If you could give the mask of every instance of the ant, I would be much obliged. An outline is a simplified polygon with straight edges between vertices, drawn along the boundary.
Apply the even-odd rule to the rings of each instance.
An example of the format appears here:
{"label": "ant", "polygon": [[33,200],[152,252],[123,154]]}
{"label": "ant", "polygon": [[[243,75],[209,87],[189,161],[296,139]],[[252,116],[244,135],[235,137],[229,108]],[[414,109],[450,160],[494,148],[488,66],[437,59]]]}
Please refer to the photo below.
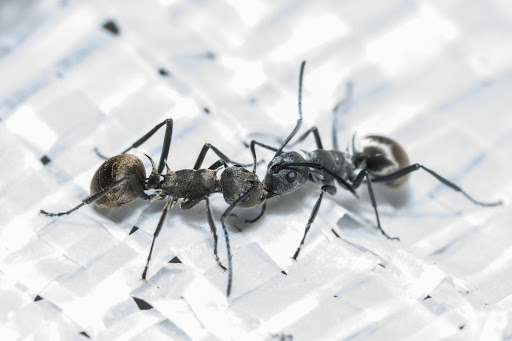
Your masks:
{"label": "ant", "polygon": [[[324,149],[317,127],[312,127],[299,137],[293,145],[304,140],[309,134],[313,134],[318,149],[308,152],[304,151],[304,156],[294,151],[282,151],[301,128],[303,116],[302,111],[302,86],[305,61],[301,64],[299,79],[298,104],[299,117],[295,127],[278,149],[253,140],[249,144],[253,159],[253,173],[257,169],[255,145],[274,151],[275,155],[268,165],[263,182],[267,195],[265,199],[289,194],[297,190],[309,180],[322,185],[320,194],[314,206],[306,225],[303,237],[293,257],[296,260],[319,210],[325,191],[333,196],[336,192],[335,181],[358,198],[356,190],[361,184],[366,183],[371,204],[374,211],[378,230],[387,238],[391,240],[399,240],[399,238],[390,236],[383,230],[380,221],[372,183],[383,183],[391,187],[398,187],[404,184],[411,173],[420,169],[425,171],[447,186],[463,195],[476,205],[490,207],[501,205],[501,201],[487,203],[476,200],[458,186],[422,164],[417,163],[411,164],[407,154],[404,149],[399,143],[388,137],[377,135],[366,136],[360,140],[362,149],[357,149],[355,145],[355,134],[352,140],[352,150],[340,151],[338,147],[335,124],[337,119],[334,115],[332,137],[334,150],[328,150]],[[347,83],[345,98],[332,109],[334,114],[341,108],[350,104],[352,89],[352,83]]]}
{"label": "ant", "polygon": [[[258,206],[264,202],[267,195],[263,185],[256,175],[230,159],[214,146],[208,143],[204,145],[193,168],[174,171],[170,170],[166,162],[171,144],[173,125],[173,119],[166,119],[151,130],[119,155],[107,159],[97,170],[92,179],[90,189],[91,195],[83,200],[79,205],[67,211],[58,213],[50,213],[44,210],[39,211],[48,216],[58,216],[67,215],[85,205],[93,203],[98,207],[107,208],[114,208],[139,199],[153,201],[167,199],[154,234],[146,264],[141,279],[145,281],[155,242],[163,226],[167,213],[176,203],[179,199],[183,199],[180,208],[189,209],[195,206],[201,201],[206,200],[207,218],[214,241],[214,255],[217,263],[225,272],[226,268],[220,262],[217,252],[217,235],[209,200],[211,194],[222,192],[225,201],[234,207],[250,208]],[[158,168],[150,157],[146,155],[152,166],[151,174],[146,179],[146,172],[143,163],[137,156],[125,153],[142,144],[164,125],[166,126],[164,140]],[[227,296],[230,295],[232,279],[232,268],[230,244],[227,230],[223,223],[223,230],[226,244],[228,265],[228,277]],[[206,169],[200,169],[207,152],[211,149],[221,159]],[[218,180],[217,173],[222,167],[224,169]],[[167,174],[161,174],[165,165],[167,169]],[[150,195],[146,194],[146,190],[154,190]],[[228,166],[227,163],[234,163],[234,166]],[[97,154],[102,157],[101,153],[96,149]],[[256,221],[260,216],[250,222]]]}

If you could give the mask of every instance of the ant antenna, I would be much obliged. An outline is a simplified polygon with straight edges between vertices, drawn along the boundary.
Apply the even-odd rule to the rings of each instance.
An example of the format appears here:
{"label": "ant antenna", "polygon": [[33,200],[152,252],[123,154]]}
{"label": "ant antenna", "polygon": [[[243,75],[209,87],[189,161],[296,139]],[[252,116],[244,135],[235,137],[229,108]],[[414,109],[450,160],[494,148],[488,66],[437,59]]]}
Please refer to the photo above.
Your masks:
{"label": "ant antenna", "polygon": [[299,77],[298,103],[299,119],[298,119],[295,127],[291,133],[286,139],[281,146],[277,151],[274,157],[278,156],[281,152],[282,150],[296,134],[300,128],[302,124],[302,120],[303,116],[302,111],[302,87],[304,70],[306,62],[307,61],[303,61],[301,65]]}

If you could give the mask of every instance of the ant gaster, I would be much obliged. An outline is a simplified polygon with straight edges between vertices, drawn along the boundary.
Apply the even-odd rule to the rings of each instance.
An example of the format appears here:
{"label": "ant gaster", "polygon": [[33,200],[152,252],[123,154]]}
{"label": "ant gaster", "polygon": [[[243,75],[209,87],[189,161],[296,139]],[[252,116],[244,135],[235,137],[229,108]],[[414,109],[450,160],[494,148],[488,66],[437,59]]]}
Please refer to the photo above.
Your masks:
{"label": "ant gaster", "polygon": [[[190,209],[201,201],[206,200],[207,217],[214,240],[214,253],[216,261],[222,269],[227,270],[220,262],[217,252],[218,239],[209,201],[209,195],[222,192],[224,199],[228,204],[245,208],[255,207],[263,203],[267,195],[265,189],[255,173],[248,171],[240,165],[228,166],[227,163],[235,163],[211,144],[206,143],[203,147],[193,168],[174,171],[170,170],[166,163],[172,138],[173,120],[167,119],[156,126],[119,155],[109,158],[98,168],[93,177],[90,188],[91,195],[85,199],[80,204],[68,211],[59,213],[51,213],[41,210],[46,216],[57,216],[68,215],[83,206],[91,203],[104,208],[114,208],[133,201],[138,198],[151,201],[167,199],[154,234],[146,265],[141,277],[145,281],[155,242],[162,228],[168,211],[179,199],[183,199],[181,209]],[[136,156],[126,153],[133,148],[138,147],[147,140],[159,129],[166,125],[164,141],[158,168],[150,157],[146,155],[152,164],[152,170],[150,176],[146,178],[146,172],[142,161]],[[228,276],[227,297],[231,293],[232,271],[231,252],[227,230],[223,223],[223,230],[226,244],[228,265]],[[207,153],[211,148],[221,159],[206,169],[200,169]],[[167,166],[167,173],[162,175],[163,167]],[[219,179],[216,173],[224,167]],[[145,190],[154,190],[150,195],[146,194]],[[96,150],[100,157],[104,157]]]}
{"label": "ant gaster", "polygon": [[[268,165],[263,183],[268,194],[267,198],[289,194],[297,190],[309,180],[322,185],[320,194],[314,206],[307,223],[303,237],[293,257],[296,261],[310,228],[319,210],[324,192],[334,195],[336,192],[335,181],[354,195],[358,197],[355,191],[361,184],[366,183],[371,204],[375,214],[377,227],[382,234],[389,239],[399,240],[399,237],[390,237],[382,228],[380,221],[372,183],[383,183],[392,187],[397,187],[405,183],[410,173],[422,169],[433,176],[442,183],[463,195],[476,205],[487,207],[501,205],[501,201],[488,203],[477,201],[458,186],[432,170],[418,163],[410,164],[407,154],[400,144],[393,140],[383,136],[373,135],[364,137],[361,141],[362,150],[357,149],[353,137],[351,150],[340,151],[338,147],[335,124],[337,119],[335,115],[333,124],[332,135],[334,150],[324,150],[317,127],[312,127],[297,139],[291,146],[303,140],[312,133],[316,142],[317,150],[304,152],[304,156],[294,151],[282,151],[299,130],[302,124],[302,84],[305,62],[302,61],[299,78],[298,105],[299,118],[294,129],[278,149],[253,140],[250,144],[253,161],[253,169],[256,170],[256,160],[255,145],[274,151],[275,155]],[[352,84],[348,82],[345,99],[336,105],[333,111],[335,113],[343,106],[348,107],[352,90]]]}

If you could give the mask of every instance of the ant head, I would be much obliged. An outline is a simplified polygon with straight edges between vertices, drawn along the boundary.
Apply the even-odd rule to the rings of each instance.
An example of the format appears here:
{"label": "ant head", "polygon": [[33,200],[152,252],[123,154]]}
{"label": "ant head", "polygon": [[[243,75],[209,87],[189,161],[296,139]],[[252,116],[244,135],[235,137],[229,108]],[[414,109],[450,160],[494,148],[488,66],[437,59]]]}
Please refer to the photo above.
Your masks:
{"label": "ant head", "polygon": [[[353,142],[353,154],[352,161],[357,168],[366,168],[375,176],[384,176],[392,173],[411,164],[407,154],[400,144],[389,138],[377,135],[371,135],[365,137],[360,140],[360,146],[361,150],[357,150]],[[404,183],[409,177],[405,176],[387,184],[390,186],[397,187]]]}
{"label": "ant head", "polygon": [[269,165],[265,176],[264,183],[270,197],[288,194],[298,189],[308,180],[309,174],[309,169],[305,166],[294,166],[293,163],[303,163],[307,161],[297,152],[286,152],[278,155],[273,158]]}
{"label": "ant head", "polygon": [[222,172],[220,180],[223,195],[226,202],[231,205],[239,198],[250,191],[250,192],[238,205],[238,207],[247,208],[257,207],[263,203],[267,196],[267,193],[263,185],[259,180],[256,174],[247,170],[239,165],[228,167]]}

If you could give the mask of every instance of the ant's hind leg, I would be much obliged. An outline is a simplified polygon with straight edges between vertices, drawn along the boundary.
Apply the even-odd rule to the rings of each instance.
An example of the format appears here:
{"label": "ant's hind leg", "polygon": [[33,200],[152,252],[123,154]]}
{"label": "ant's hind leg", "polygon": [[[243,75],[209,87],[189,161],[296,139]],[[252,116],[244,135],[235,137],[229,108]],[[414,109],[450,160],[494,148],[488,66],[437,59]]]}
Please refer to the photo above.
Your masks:
{"label": "ant's hind leg", "polygon": [[82,207],[83,206],[94,202],[106,195],[117,186],[123,182],[128,181],[137,196],[138,197],[145,200],[150,200],[150,197],[145,193],[143,188],[138,181],[133,175],[130,175],[114,182],[102,190],[90,196],[85,199],[78,205],[70,210],[64,212],[56,213],[51,213],[41,209],[40,213],[53,217],[54,216],[58,216],[67,215]]}
{"label": "ant's hind leg", "polygon": [[367,180],[368,193],[369,193],[370,200],[376,216],[377,227],[382,234],[387,238],[391,240],[401,240],[397,237],[391,237],[382,229],[378,212],[377,205],[372,185],[372,181],[370,178],[369,173],[370,173],[368,169],[363,169],[357,176],[352,185],[354,188],[358,188],[365,176]]}
{"label": "ant's hind leg", "polygon": [[[129,147],[119,154],[124,154],[132,149],[137,147],[143,144],[159,130],[162,126],[166,125],[166,129],[165,134],[163,146],[158,168],[158,172],[161,173],[165,165],[165,162],[168,156],[168,154],[172,137],[173,123],[173,119],[167,119],[157,125],[153,128],[147,133],[135,142]],[[99,152],[98,148],[94,148],[98,156],[104,159],[109,159]]]}
{"label": "ant's hind leg", "polygon": [[310,229],[311,225],[314,221],[316,217],[320,207],[322,200],[324,192],[328,192],[329,194],[334,195],[336,192],[336,187],[329,185],[325,185],[323,186],[322,186],[320,195],[315,204],[312,211],[307,223],[306,226],[304,234],[299,246],[296,251],[293,257],[294,260],[297,260],[297,258],[305,241],[307,235]]}
{"label": "ant's hind leg", "polygon": [[384,176],[372,178],[374,182],[390,182],[401,177],[405,176],[410,173],[417,170],[422,169],[424,170],[436,178],[440,182],[458,192],[459,192],[472,202],[477,205],[485,207],[490,207],[502,205],[502,201],[492,202],[488,203],[479,201],[475,199],[463,190],[458,186],[453,183],[432,170],[420,164],[417,163],[401,169],[391,174]]}
{"label": "ant's hind leg", "polygon": [[218,250],[217,252],[218,246],[218,239],[216,227],[213,218],[208,197],[206,197],[207,216],[209,225],[214,239],[214,254],[217,264],[225,271],[228,269],[222,265],[218,256]]}
{"label": "ant's hind leg", "polygon": [[146,264],[146,265],[142,274],[142,280],[145,281],[154,246],[156,238],[157,238],[163,226],[168,210],[173,207],[177,200],[177,199],[173,197],[169,197],[165,205],[161,216],[156,229],[153,235],[153,238]]}

